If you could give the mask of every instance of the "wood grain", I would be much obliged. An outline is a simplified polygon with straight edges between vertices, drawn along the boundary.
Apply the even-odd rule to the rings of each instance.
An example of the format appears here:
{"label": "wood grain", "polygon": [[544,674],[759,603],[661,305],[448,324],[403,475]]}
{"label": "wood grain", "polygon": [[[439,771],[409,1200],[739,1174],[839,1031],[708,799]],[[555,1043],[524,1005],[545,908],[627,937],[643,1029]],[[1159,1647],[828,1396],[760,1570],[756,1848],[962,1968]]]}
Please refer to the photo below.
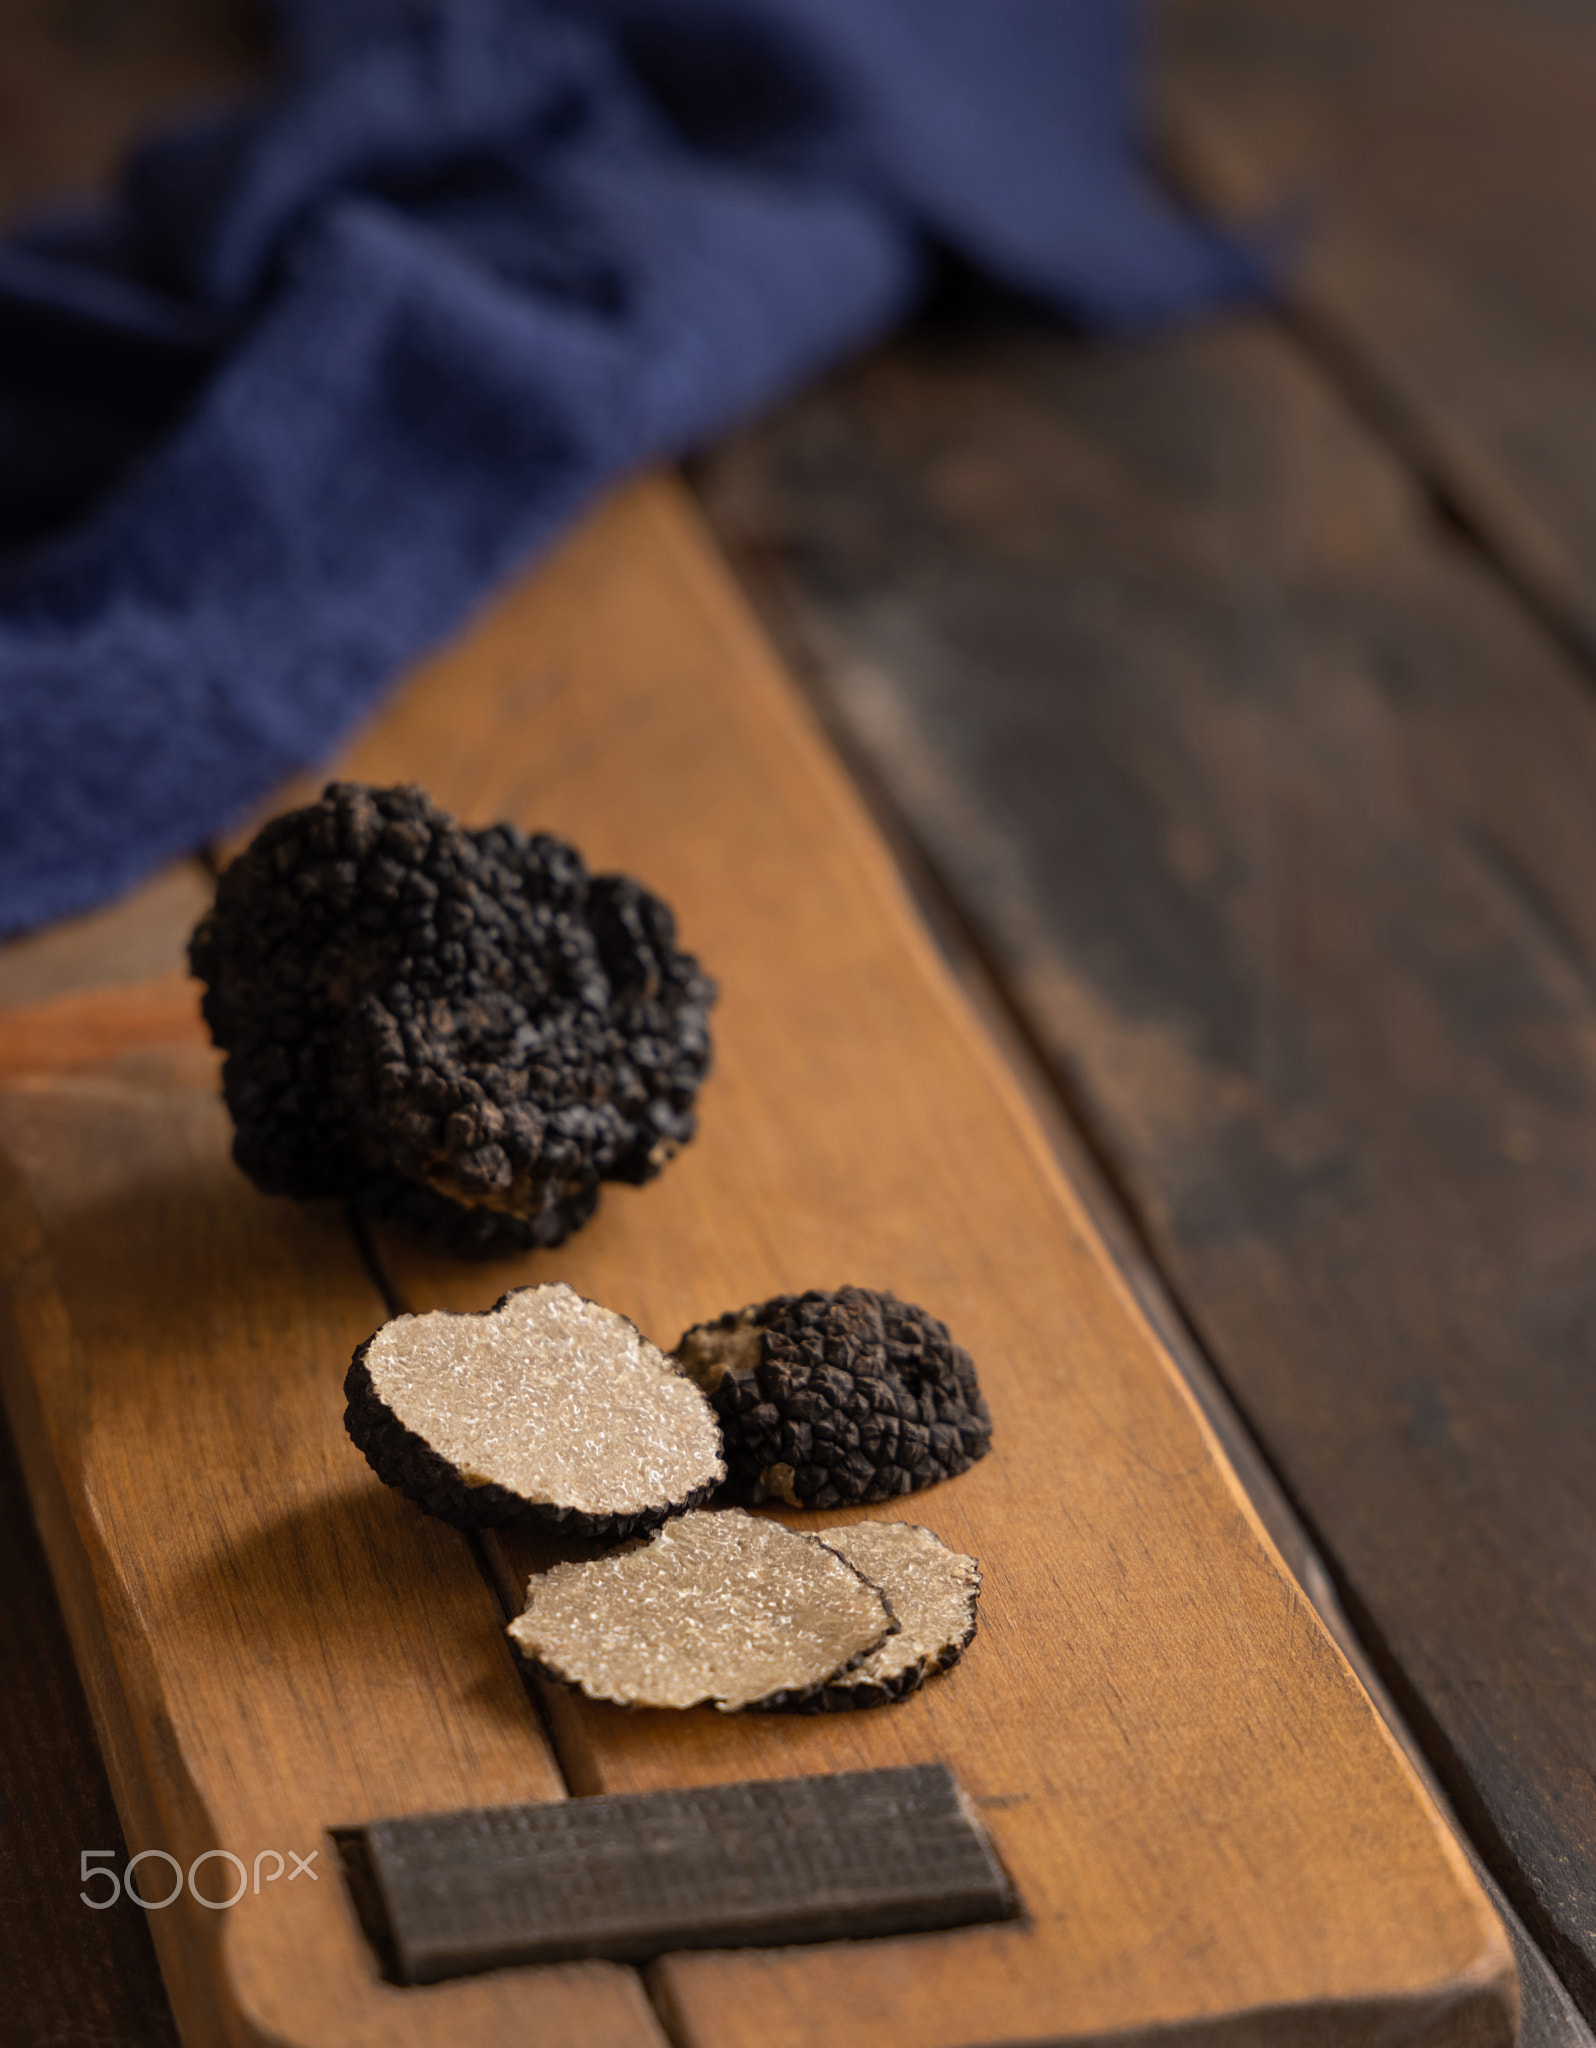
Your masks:
{"label": "wood grain", "polygon": [[1309,326],[1353,387],[1518,581],[1591,659],[1596,643],[1596,288],[1579,252],[1590,245],[1596,207],[1589,167],[1590,108],[1596,91],[1596,12],[1575,3],[1526,6],[1511,0],[1292,0],[1162,0],[1163,101],[1179,167],[1206,197],[1253,215],[1291,208],[1309,229],[1291,289]]}
{"label": "wood grain", "polygon": [[112,1001],[102,989],[80,989],[38,1004],[0,1011],[0,1075],[65,1074],[124,1064],[142,1049],[159,1058],[175,1046],[206,1044],[206,1032],[199,1016],[194,983],[176,969],[118,992]]}
{"label": "wood grain", "polygon": [[[107,1916],[81,1906],[71,1880],[83,1848],[110,1848],[115,1869],[124,1868],[129,1852],[5,1421],[0,1416],[0,1581],[8,1590],[0,1612],[0,1667],[8,1676],[0,1697],[0,1977],[6,1987],[8,2028],[28,2048],[79,2030],[109,2047],[163,2048],[178,2038],[144,1916],[135,1910]],[[175,867],[115,907],[0,947],[0,1072],[93,1067],[134,1037],[159,1043],[194,1020],[192,990],[177,974],[183,938],[210,891],[197,862]],[[166,976],[109,1019],[96,984],[133,983],[148,975]]]}
{"label": "wood grain", "polygon": [[127,1850],[20,1473],[6,1432],[0,1427],[0,1583],[7,1589],[0,1610],[0,1779],[0,1983],[5,1984],[5,2037],[25,2048],[61,2039],[66,2025],[105,2048],[176,2048],[177,2038],[148,1929],[136,1911],[107,1917],[76,1905],[78,1858],[83,1848],[110,1850],[114,1868],[124,1868]]}
{"label": "wood grain", "polygon": [[34,1007],[69,994],[137,985],[155,977],[183,974],[185,940],[212,896],[212,880],[200,860],[176,862],[125,898],[103,909],[77,916],[0,944],[0,1011],[20,1006]]}
{"label": "wood grain", "polygon": [[1596,1500],[1589,1483],[1596,1151],[1595,715],[1577,674],[1429,518],[1424,500],[1288,343],[1261,328],[1233,328],[1112,357],[1038,336],[950,337],[883,359],[713,464],[707,481],[722,529],[805,645],[839,718],[969,912],[1214,1360],[1304,1514],[1390,1684],[1490,1865],[1585,2005],[1596,2012],[1596,1799],[1589,1754],[1596,1681]]}
{"label": "wood grain", "polygon": [[[598,1964],[405,1994],[381,1983],[326,1855],[328,1826],[416,1808],[561,1797],[563,1785],[500,1632],[498,1611],[464,1541],[381,1489],[352,1454],[341,1427],[341,1379],[350,1352],[385,1313],[337,1214],[259,1198],[231,1166],[213,1056],[192,1029],[163,1048],[144,1045],[88,1070],[10,1078],[0,1093],[0,1142],[8,1161],[0,1203],[0,1272],[15,1327],[3,1353],[7,1404],[132,1846],[168,1848],[187,1867],[201,1851],[322,1853],[320,1882],[285,1878],[222,1915],[186,1900],[148,1917],[185,2040],[196,2043],[442,2043],[531,2028],[616,2048],[659,2048],[659,2036],[634,1974]],[[61,1912],[76,1912],[77,1876],[54,1874]],[[222,1897],[233,1879],[223,1863],[208,1873]]]}
{"label": "wood grain", "polygon": [[[811,1721],[619,1712],[560,1697],[561,1755],[578,1790],[620,1791],[942,1759],[977,1798],[1030,1914],[1025,1925],[785,1954],[673,1958],[654,1973],[682,2037],[701,2047],[958,2043],[1123,2039],[1162,2025],[1177,2039],[1459,2040],[1511,2038],[1511,1970],[1502,1936],[1346,1667],[1289,1581],[905,903],[879,842],[679,501],[657,484],[620,499],[417,681],[342,765],[376,782],[424,771],[437,798],[475,820],[506,816],[569,834],[595,864],[629,867],[663,890],[724,990],[701,1136],[654,1187],[610,1192],[597,1220],[560,1252],[473,1270],[385,1237],[385,1266],[413,1305],[479,1308],[515,1282],[558,1278],[623,1310],[668,1344],[688,1322],[781,1288],[859,1281],[927,1302],[975,1349],[997,1421],[995,1453],[969,1475],[898,1507],[981,1559],[987,1575],[981,1634],[962,1666],[898,1709]],[[512,1580],[535,1553],[501,1545]]]}

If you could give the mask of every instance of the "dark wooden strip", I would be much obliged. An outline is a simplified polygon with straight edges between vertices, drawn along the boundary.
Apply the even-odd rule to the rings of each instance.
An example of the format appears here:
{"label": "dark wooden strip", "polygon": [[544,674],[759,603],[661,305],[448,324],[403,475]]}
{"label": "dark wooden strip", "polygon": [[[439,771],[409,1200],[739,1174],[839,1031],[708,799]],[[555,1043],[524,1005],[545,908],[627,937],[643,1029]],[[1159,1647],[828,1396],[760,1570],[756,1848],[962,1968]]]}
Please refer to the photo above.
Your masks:
{"label": "dark wooden strip", "polygon": [[949,1769],[940,1764],[384,1820],[337,1832],[359,1912],[387,1968],[401,1983],[426,1983],[499,1966],[594,1957],[637,1961],[675,1950],[775,1945],[933,1930],[1010,1917],[1015,1909],[1012,1887]]}
{"label": "dark wooden strip", "polygon": [[1596,1672],[1596,1009],[1596,714],[1580,678],[1429,517],[1426,503],[1303,358],[1266,326],[1238,326],[1123,353],[1076,348],[1037,334],[926,337],[807,400],[706,467],[706,502],[851,746],[888,790],[959,901],[1109,1167],[1158,1262],[1333,1565],[1392,1687],[1494,1871],[1587,2010],[1596,2013],[1596,1786],[1589,1752]]}
{"label": "dark wooden strip", "polygon": [[1526,589],[1596,661],[1596,279],[1583,256],[1596,234],[1596,188],[1589,171],[1591,105],[1596,104],[1596,9],[1559,0],[1402,0],[1292,0],[1162,0],[1164,95],[1179,165],[1205,196],[1254,212],[1296,205],[1313,224],[1293,293],[1306,320],[1348,379]]}
{"label": "dark wooden strip", "polygon": [[177,2037],[144,1913],[124,1898],[103,1912],[80,1903],[80,1891],[102,1899],[110,1887],[82,1883],[81,1851],[109,1851],[101,1865],[121,1873],[128,1852],[5,1422],[0,1416],[0,1666],[6,1676],[0,1690],[0,2039],[21,2044],[93,2041],[97,2048],[177,2048]]}

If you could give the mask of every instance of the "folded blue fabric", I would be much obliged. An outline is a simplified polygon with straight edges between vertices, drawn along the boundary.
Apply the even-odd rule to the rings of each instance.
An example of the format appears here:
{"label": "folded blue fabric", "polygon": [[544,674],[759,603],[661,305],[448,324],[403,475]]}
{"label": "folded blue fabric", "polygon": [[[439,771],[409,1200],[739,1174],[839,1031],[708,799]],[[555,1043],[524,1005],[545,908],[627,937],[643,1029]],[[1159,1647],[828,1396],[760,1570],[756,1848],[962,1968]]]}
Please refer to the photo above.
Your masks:
{"label": "folded blue fabric", "polygon": [[20,235],[0,255],[0,932],[97,903],[224,827],[289,771],[319,762],[392,677],[620,471],[691,448],[900,318],[913,304],[938,243],[1097,328],[1136,328],[1259,285],[1254,257],[1161,197],[1143,167],[1136,109],[1136,19],[1124,0],[341,0],[281,4],[279,79],[266,97],[145,146],[112,206]]}

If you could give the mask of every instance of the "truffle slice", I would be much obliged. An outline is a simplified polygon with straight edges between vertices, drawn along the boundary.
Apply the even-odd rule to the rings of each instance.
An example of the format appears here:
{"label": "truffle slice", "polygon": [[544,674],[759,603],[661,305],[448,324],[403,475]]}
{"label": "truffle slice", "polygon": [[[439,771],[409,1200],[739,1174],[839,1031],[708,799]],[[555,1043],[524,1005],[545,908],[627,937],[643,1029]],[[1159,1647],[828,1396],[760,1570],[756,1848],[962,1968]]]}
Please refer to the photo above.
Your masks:
{"label": "truffle slice", "polygon": [[530,1581],[525,1612],[508,1626],[513,1641],[548,1673],[595,1699],[636,1706],[684,1708],[708,1702],[726,1712],[799,1706],[882,1644],[896,1626],[886,1599],[851,1564],[815,1538],[735,1510],[685,1515],[662,1528],[648,1541],[587,1563],[562,1563]]}
{"label": "truffle slice", "polygon": [[731,1476],[757,1500],[773,1497],[804,1509],[873,1502],[910,1492],[961,1472],[989,1450],[992,1424],[971,1360],[936,1317],[885,1292],[846,1287],[836,1291],[779,1296],[688,1330],[674,1353],[683,1369],[708,1395],[722,1423]]}
{"label": "truffle slice", "polygon": [[865,1656],[852,1670],[828,1683],[814,1704],[825,1709],[861,1708],[896,1701],[919,1688],[927,1676],[946,1670],[957,1662],[976,1633],[981,1574],[976,1559],[951,1550],[929,1528],[896,1522],[859,1522],[814,1530],[818,1539],[841,1555],[882,1591],[899,1625],[899,1632]]}
{"label": "truffle slice", "polygon": [[385,1325],[356,1352],[346,1380],[346,1429],[379,1476],[435,1515],[463,1527],[541,1520],[566,1525],[574,1532],[615,1537],[646,1528],[705,1499],[725,1477],[717,1422],[705,1398],[627,1319],[558,1283],[513,1291],[485,1313],[403,1315]]}
{"label": "truffle slice", "polygon": [[188,951],[213,1039],[227,1054],[223,1077],[237,1163],[264,1191],[300,1197],[349,1196],[465,1255],[556,1245],[593,1214],[604,1181],[646,1182],[694,1135],[694,1097],[710,1063],[708,1015],[715,987],[677,942],[669,906],[626,875],[593,876],[566,841],[501,825],[468,830],[420,790],[333,783],[317,803],[271,820],[220,878],[214,905],[195,930]]}

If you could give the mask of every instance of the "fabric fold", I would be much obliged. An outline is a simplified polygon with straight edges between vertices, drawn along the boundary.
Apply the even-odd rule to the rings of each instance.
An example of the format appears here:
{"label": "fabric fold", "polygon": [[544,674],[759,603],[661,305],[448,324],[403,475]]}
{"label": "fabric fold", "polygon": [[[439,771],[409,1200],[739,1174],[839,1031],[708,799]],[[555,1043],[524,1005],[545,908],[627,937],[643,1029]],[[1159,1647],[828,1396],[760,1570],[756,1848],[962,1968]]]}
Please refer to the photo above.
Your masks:
{"label": "fabric fold", "polygon": [[281,8],[282,77],[266,96],[146,145],[115,201],[95,215],[19,234],[0,258],[0,524],[11,546],[0,573],[0,931],[94,905],[219,831],[287,774],[321,760],[398,672],[622,472],[691,449],[905,317],[941,244],[1091,327],[1131,329],[1260,289],[1259,261],[1161,195],[1143,163],[1135,109],[1134,20],[1116,0],[484,0],[367,0],[333,12],[301,0]]}

